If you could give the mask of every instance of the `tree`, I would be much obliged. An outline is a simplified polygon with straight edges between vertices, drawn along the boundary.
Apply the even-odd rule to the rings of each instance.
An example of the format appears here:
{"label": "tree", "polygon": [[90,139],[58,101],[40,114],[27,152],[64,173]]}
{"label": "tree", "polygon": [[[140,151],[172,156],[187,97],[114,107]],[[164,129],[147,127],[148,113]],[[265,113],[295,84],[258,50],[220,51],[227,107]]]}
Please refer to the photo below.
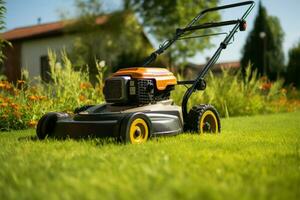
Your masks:
{"label": "tree", "polygon": [[[206,8],[211,7],[217,6],[218,0],[205,1],[199,0],[162,0],[124,0],[124,9],[131,9],[138,14],[138,15],[142,20],[142,24],[148,29],[151,34],[153,34],[158,41],[161,42],[172,37],[174,34],[176,28],[183,27],[187,25],[201,10]],[[185,62],[189,58],[193,56],[198,52],[202,51],[206,48],[211,47],[209,37],[204,37],[206,38],[200,38],[193,40],[184,40],[178,41],[175,45],[171,47],[169,55],[171,60],[175,62]],[[205,16],[200,22],[205,22],[219,20],[220,16],[218,12],[214,12]],[[196,32],[199,34],[208,34],[213,31],[207,29]]]}
{"label": "tree", "polygon": [[243,73],[250,61],[252,65],[252,71],[257,69],[259,77],[260,76],[266,75],[272,80],[276,79],[280,73],[282,73],[284,69],[284,55],[282,49],[282,45],[284,34],[279,21],[277,17],[272,16],[268,16],[266,8],[265,8],[260,1],[258,11],[258,13],[255,20],[253,29],[248,36],[246,43],[243,50],[243,55],[241,61]]}
{"label": "tree", "polygon": [[298,87],[300,87],[300,40],[299,43],[289,50],[289,60],[287,68],[286,77],[286,81],[287,83],[291,83]]}
{"label": "tree", "polygon": [[[101,6],[101,0],[91,0],[87,1],[81,0],[76,0],[77,13],[78,13],[76,20],[69,24],[66,28],[66,32],[76,33],[73,47],[70,53],[71,59],[75,65],[81,68],[87,67],[93,80],[96,69],[96,60],[104,60],[109,66],[113,66],[110,71],[114,71],[121,67],[138,66],[146,55],[147,55],[152,51],[152,47],[145,36],[141,27],[133,13],[128,11],[118,11],[108,14],[104,13]],[[98,20],[102,20],[105,22],[99,25]]]}
{"label": "tree", "polygon": [[[1,0],[0,1],[0,31],[3,31],[5,28],[4,16],[6,12],[5,1]],[[5,58],[5,56],[3,50],[7,45],[10,46],[10,43],[9,42],[5,40],[0,37],[0,74],[2,70],[1,68],[3,63],[3,62]]]}
{"label": "tree", "polygon": [[[5,3],[3,0],[0,0],[0,31],[3,31],[5,29],[4,16],[6,12]],[[0,63],[2,63],[4,58],[4,55],[2,49],[3,49],[5,45],[5,41],[1,38],[0,39]]]}

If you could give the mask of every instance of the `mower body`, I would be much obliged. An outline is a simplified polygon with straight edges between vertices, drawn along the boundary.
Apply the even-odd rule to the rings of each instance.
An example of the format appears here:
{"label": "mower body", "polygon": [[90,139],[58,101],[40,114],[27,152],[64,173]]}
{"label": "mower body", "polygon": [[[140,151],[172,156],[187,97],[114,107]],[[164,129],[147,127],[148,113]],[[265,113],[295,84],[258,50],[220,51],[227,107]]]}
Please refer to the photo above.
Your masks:
{"label": "mower body", "polygon": [[[176,77],[171,72],[164,68],[152,68],[138,67],[136,68],[128,68],[119,70],[106,80],[103,91],[105,96],[106,103],[99,105],[78,107],[74,112],[74,116],[64,113],[50,113],[40,120],[37,131],[43,137],[46,132],[48,137],[61,138],[76,138],[99,137],[108,137],[125,138],[128,133],[136,131],[143,131],[139,129],[147,128],[147,138],[151,136],[174,135],[183,132],[183,120],[181,108],[173,103],[170,99],[170,93],[174,88],[177,83]],[[132,126],[132,120],[140,117],[143,121],[135,126],[136,130],[130,130],[127,128]],[[140,125],[144,123],[145,127]]]}
{"label": "mower body", "polygon": [[[254,1],[243,1],[243,2],[205,9],[196,16],[186,27],[177,29],[172,39],[167,40],[145,60],[141,67],[137,67],[122,69],[112,74],[112,76],[106,79],[103,91],[106,103],[99,105],[89,106],[85,106],[75,109],[74,115],[69,115],[65,113],[46,113],[39,121],[36,132],[39,139],[43,139],[47,137],[64,138],[109,137],[116,137],[121,139],[126,142],[135,143],[144,143],[150,136],[173,135],[184,132],[205,133],[219,133],[221,129],[219,114],[213,106],[206,104],[195,105],[188,111],[188,101],[193,93],[206,88],[206,83],[204,78],[210,68],[215,64],[221,53],[231,42],[235,34],[239,31],[245,31],[246,27],[246,18],[254,7]],[[166,68],[146,67],[152,62],[161,54],[165,51],[178,40],[190,39],[220,35],[225,33],[197,35],[198,34],[192,34],[199,30],[215,28],[223,26],[232,26],[231,30],[225,34],[226,36],[210,59],[194,80],[181,81],[177,81],[176,77]],[[248,7],[240,19],[217,22],[198,23],[207,13],[242,6]],[[170,100],[170,94],[176,85],[186,85],[187,89],[182,98],[182,102],[181,107],[174,105],[172,100]]]}
{"label": "mower body", "polygon": [[51,137],[60,138],[75,138],[100,137],[111,137],[120,138],[121,131],[122,127],[126,126],[129,117],[133,115],[142,113],[148,117],[150,121],[150,128],[151,136],[174,135],[181,133],[183,130],[183,121],[180,107],[172,104],[174,103],[170,100],[165,100],[155,104],[136,107],[130,106],[116,106],[109,103],[93,106],[84,111],[78,113],[73,116],[62,114],[58,115]]}

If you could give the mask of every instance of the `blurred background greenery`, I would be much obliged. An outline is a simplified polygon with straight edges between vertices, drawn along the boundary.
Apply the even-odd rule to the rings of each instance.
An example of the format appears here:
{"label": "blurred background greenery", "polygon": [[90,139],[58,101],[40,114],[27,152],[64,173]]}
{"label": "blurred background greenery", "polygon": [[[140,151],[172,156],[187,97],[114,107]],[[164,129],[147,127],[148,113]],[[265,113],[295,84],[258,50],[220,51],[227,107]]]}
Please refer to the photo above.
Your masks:
{"label": "blurred background greenery", "polygon": [[[70,15],[66,12],[61,12],[61,21],[42,24],[40,18],[37,25],[6,30],[4,20],[6,9],[6,1],[0,0],[0,29],[3,33],[0,42],[1,53],[0,58],[1,63],[0,88],[0,130],[21,129],[36,125],[37,120],[47,111],[59,111],[72,112],[76,107],[87,104],[96,104],[104,102],[102,91],[104,79],[120,68],[140,66],[145,58],[154,50],[153,40],[157,43],[170,38],[178,27],[183,27],[203,9],[220,5],[220,1],[182,0],[173,1],[169,0],[162,1],[152,0],[123,0],[120,9],[107,11],[104,7],[102,0],[74,0],[75,10],[75,15]],[[241,60],[235,68],[229,63],[216,65],[211,74],[207,76],[208,87],[205,92],[199,92],[191,97],[189,105],[204,103],[210,103],[217,107],[223,117],[259,114],[297,110],[300,106],[299,96],[300,52],[300,41],[289,50],[287,61],[285,62],[283,49],[284,33],[278,17],[269,15],[266,7],[260,1],[256,7],[257,11],[252,29],[250,29],[242,53]],[[192,65],[189,59],[206,50],[215,48],[214,41],[208,37],[192,40],[180,40],[155,62],[151,66],[167,67],[181,80],[192,78],[202,69],[203,65]],[[185,87],[177,86],[171,97],[180,105],[182,96],[185,91]],[[222,19],[222,13],[216,12],[205,17],[201,22],[218,21]],[[208,34],[223,31],[220,29],[199,30],[199,34]],[[239,17],[232,14],[232,19]]]}

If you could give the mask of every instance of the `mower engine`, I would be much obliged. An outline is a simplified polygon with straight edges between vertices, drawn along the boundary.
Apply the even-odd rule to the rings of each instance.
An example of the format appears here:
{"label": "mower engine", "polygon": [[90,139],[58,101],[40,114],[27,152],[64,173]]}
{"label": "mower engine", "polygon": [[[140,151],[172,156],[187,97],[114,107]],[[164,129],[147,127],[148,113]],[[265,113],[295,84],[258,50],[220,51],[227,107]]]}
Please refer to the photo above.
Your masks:
{"label": "mower engine", "polygon": [[147,68],[141,67],[139,68],[130,68],[122,69],[113,74],[110,78],[106,79],[104,88],[103,92],[104,92],[106,102],[109,103],[120,104],[124,105],[128,104],[142,105],[151,103],[155,103],[159,101],[165,100],[170,98],[170,93],[174,88],[177,83],[176,77],[171,72],[164,68]]}

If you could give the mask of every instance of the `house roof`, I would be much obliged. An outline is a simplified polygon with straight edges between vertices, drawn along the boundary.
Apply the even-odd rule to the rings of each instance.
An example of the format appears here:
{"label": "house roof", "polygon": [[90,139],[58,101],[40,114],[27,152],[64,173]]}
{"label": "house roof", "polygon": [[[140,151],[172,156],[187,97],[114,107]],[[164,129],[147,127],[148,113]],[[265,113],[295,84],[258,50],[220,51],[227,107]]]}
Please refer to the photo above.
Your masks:
{"label": "house roof", "polygon": [[[75,21],[74,20],[71,20],[67,21],[61,21],[43,24],[36,25],[32,26],[22,27],[10,30],[1,34],[1,37],[6,40],[11,41],[16,40],[20,40],[32,38],[47,36],[51,35],[60,34],[63,32],[63,28],[68,24],[69,24]],[[106,22],[108,17],[106,16],[101,16],[96,19],[96,24],[100,25],[105,23]]]}
{"label": "house roof", "polygon": [[240,62],[238,61],[233,61],[231,62],[224,62],[218,63],[217,62],[216,67],[221,69],[222,68],[227,69],[225,68],[236,69],[240,68]]}

